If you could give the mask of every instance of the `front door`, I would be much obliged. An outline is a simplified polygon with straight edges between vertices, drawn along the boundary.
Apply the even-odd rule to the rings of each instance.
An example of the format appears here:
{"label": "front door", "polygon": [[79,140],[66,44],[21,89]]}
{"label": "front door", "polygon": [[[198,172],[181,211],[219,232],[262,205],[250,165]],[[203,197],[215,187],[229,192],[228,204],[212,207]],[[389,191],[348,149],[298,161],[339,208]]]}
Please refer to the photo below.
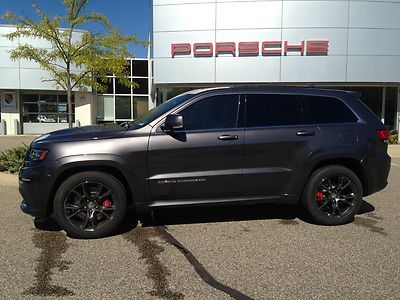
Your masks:
{"label": "front door", "polygon": [[174,112],[183,116],[184,129],[167,134],[161,130],[159,126],[154,128],[150,138],[148,155],[149,182],[153,201],[163,201],[184,200],[186,204],[192,201],[204,201],[211,198],[227,198],[241,195],[241,181],[243,156],[244,130],[242,126],[238,126],[240,121],[239,113],[240,101],[240,96],[233,94],[206,97],[190,104],[182,109]]}

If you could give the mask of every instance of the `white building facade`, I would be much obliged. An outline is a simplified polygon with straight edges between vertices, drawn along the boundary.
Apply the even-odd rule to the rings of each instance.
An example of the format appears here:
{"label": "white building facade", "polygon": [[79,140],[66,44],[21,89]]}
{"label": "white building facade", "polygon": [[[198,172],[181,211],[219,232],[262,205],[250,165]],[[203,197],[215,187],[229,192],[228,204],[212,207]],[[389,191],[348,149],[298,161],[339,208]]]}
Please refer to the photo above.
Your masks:
{"label": "white building facade", "polygon": [[240,84],[306,85],[356,90],[363,92],[363,99],[382,120],[391,128],[398,128],[399,117],[400,47],[400,0],[378,1],[342,1],[290,0],[153,0],[154,79],[158,101],[161,102],[180,91],[196,87]]}
{"label": "white building facade", "polygon": [[[15,30],[15,26],[0,25],[0,135],[37,134],[41,134],[60,129],[68,128],[68,110],[66,93],[54,86],[49,74],[33,61],[23,60],[14,61],[10,59],[10,51],[22,44],[27,44],[42,48],[52,47],[48,42],[37,39],[18,39],[14,41],[8,40],[4,35]],[[110,83],[104,95],[97,95],[95,91],[74,91],[73,96],[73,120],[74,126],[82,126],[105,122],[119,122],[132,120],[145,113],[154,106],[151,95],[152,88],[151,61],[147,59],[129,59],[129,78],[140,85],[135,89],[127,88],[118,84],[114,76],[110,76]],[[76,31],[72,38],[80,38],[83,31]]]}

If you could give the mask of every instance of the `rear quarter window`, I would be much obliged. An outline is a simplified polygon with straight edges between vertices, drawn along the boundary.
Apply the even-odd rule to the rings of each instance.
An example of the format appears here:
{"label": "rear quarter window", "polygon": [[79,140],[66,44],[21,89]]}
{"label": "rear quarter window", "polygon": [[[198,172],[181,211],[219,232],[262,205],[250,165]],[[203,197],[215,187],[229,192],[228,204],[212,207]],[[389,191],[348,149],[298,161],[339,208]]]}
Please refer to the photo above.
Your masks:
{"label": "rear quarter window", "polygon": [[359,120],[357,116],[354,113],[344,102],[339,99],[331,97],[317,96],[302,96],[305,102],[315,123],[323,124],[338,123],[353,123]]}

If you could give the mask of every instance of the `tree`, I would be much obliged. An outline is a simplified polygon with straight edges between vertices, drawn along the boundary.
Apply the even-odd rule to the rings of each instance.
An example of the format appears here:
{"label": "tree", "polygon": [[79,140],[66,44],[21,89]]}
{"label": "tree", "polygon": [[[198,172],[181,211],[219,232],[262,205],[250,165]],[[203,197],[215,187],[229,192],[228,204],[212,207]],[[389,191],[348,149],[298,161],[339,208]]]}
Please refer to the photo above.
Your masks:
{"label": "tree", "polygon": [[[135,36],[125,36],[119,33],[117,29],[113,27],[105,16],[95,12],[86,12],[88,0],[63,0],[65,8],[65,15],[52,17],[34,2],[33,7],[41,20],[37,22],[24,15],[20,16],[12,12],[7,12],[1,17],[17,27],[15,31],[5,35],[9,40],[14,40],[20,37],[25,37],[43,39],[51,43],[52,49],[37,48],[28,44],[21,44],[10,52],[11,59],[15,60],[24,59],[34,61],[49,73],[49,78],[41,80],[54,82],[55,86],[66,91],[68,100],[68,119],[69,127],[72,128],[72,91],[77,90],[86,90],[91,87],[101,92],[105,92],[108,81],[106,74],[115,74],[121,84],[134,87],[137,85],[128,79],[126,70],[129,63],[126,58],[134,56],[128,49],[128,43],[140,43],[146,46],[146,43],[138,40]],[[101,32],[81,31],[76,31],[85,25],[89,26],[95,23],[100,24],[102,28]]]}

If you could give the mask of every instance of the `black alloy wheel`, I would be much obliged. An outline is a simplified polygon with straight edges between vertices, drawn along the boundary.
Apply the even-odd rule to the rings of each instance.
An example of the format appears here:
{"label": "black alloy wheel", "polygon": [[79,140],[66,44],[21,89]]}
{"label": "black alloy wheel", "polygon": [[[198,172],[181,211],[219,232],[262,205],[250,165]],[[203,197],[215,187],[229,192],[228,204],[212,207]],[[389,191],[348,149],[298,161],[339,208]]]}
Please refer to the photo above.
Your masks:
{"label": "black alloy wheel", "polygon": [[352,221],[355,215],[358,211],[362,203],[362,185],[358,177],[348,168],[341,166],[331,165],[316,170],[311,176],[307,183],[302,196],[302,203],[306,211],[316,223],[326,225],[336,225],[345,224]]}
{"label": "black alloy wheel", "polygon": [[125,190],[119,181],[114,177],[108,174],[100,172],[82,172],[74,175],[70,177],[61,185],[56,194],[54,202],[54,213],[58,223],[71,237],[82,238],[95,238],[107,236],[113,232],[122,222],[126,213],[126,201]]}
{"label": "black alloy wheel", "polygon": [[79,229],[87,231],[94,231],[99,229],[104,226],[114,218],[115,214],[115,207],[113,204],[113,199],[114,197],[111,189],[107,186],[97,181],[85,181],[73,187],[68,193],[65,198],[64,205],[64,213],[71,224]]}
{"label": "black alloy wheel", "polygon": [[351,179],[345,176],[341,175],[335,175],[322,179],[322,180],[318,189],[317,190],[315,197],[319,210],[324,213],[329,217],[334,218],[339,218],[345,216],[351,212],[353,207],[356,203],[356,192],[354,184]]}

